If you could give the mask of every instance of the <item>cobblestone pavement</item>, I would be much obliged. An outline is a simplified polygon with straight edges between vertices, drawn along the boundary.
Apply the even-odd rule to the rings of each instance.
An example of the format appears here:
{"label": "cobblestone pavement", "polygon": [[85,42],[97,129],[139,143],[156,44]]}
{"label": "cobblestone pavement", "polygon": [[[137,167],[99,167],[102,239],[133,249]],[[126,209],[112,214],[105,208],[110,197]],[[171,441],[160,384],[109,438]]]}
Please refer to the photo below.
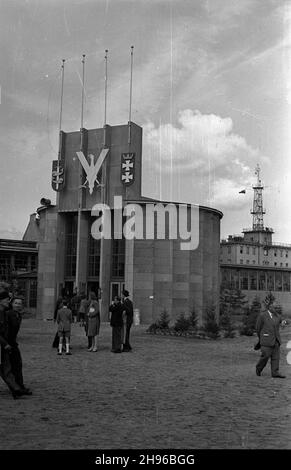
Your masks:
{"label": "cobblestone pavement", "polygon": [[242,337],[215,341],[146,335],[144,326],[133,327],[132,344],[134,349],[132,353],[114,354],[110,352],[111,330],[108,324],[102,324],[100,332],[100,348],[97,353],[87,352],[83,329],[76,324],[72,328],[72,356],[58,356],[51,345],[55,330],[54,323],[30,319],[25,319],[22,325],[19,341],[24,363],[25,384],[33,389],[33,396],[14,401],[1,379],[0,386],[0,402],[1,412],[0,449],[110,449],[171,448],[206,449],[215,448],[276,449],[291,448],[291,419],[290,415],[291,369],[286,360],[286,346],[291,337],[291,326],[282,331],[283,343],[281,349],[281,371],[288,376],[285,380],[271,378],[268,364],[261,377],[255,376],[254,369],[259,353],[252,349],[256,338]]}

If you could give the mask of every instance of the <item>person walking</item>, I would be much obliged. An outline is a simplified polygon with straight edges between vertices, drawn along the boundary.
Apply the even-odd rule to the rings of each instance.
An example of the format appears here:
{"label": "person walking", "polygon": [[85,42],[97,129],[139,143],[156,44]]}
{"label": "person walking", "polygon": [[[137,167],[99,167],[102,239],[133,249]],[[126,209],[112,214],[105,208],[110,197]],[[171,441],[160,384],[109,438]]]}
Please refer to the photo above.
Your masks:
{"label": "person walking", "polygon": [[73,320],[75,324],[78,320],[78,315],[79,311],[80,303],[81,300],[79,294],[78,296],[78,292],[77,288],[75,288],[73,297],[71,299],[69,308],[70,307],[72,311]]}
{"label": "person walking", "polygon": [[22,370],[22,360],[17,341],[17,335],[20,328],[22,317],[21,313],[23,309],[22,299],[18,298],[14,298],[12,302],[12,308],[10,309],[9,301],[10,301],[9,293],[5,291],[0,291],[0,334],[1,356],[0,374],[3,380],[7,385],[14,399],[19,398],[24,395],[32,395],[31,390],[24,385]]}
{"label": "person walking", "polygon": [[261,355],[256,367],[256,375],[260,376],[270,357],[271,365],[271,375],[275,378],[286,378],[279,371],[280,350],[281,340],[279,329],[281,323],[281,319],[275,308],[267,305],[267,310],[259,314],[256,325],[256,329],[259,340],[259,344],[261,351]]}
{"label": "person walking", "polygon": [[95,293],[91,291],[90,296],[90,301],[89,301],[87,314],[88,320],[87,334],[88,338],[88,347],[90,343],[89,350],[93,352],[97,352],[98,348],[98,338],[100,327],[100,317],[99,304]]}
{"label": "person walking", "polygon": [[77,317],[77,322],[81,323],[80,324],[80,326],[84,326],[86,330],[86,326],[85,324],[87,320],[86,313],[87,315],[88,301],[88,300],[85,293],[83,291],[80,295],[80,300]]}
{"label": "person walking", "polygon": [[132,348],[130,344],[130,333],[131,327],[133,323],[133,304],[131,300],[129,298],[129,292],[125,289],[122,294],[123,296],[123,304],[125,311],[125,341],[123,345],[123,352],[128,352],[132,350]]}
{"label": "person walking", "polygon": [[111,352],[116,353],[121,353],[122,351],[121,346],[122,348],[122,336],[123,318],[125,310],[123,305],[119,296],[115,296],[113,304],[109,308],[109,313],[110,325],[112,328],[112,347]]}
{"label": "person walking", "polygon": [[67,307],[68,301],[64,299],[62,303],[62,307],[58,310],[57,315],[56,321],[58,325],[59,344],[58,351],[58,355],[62,355],[63,341],[63,336],[65,337],[66,347],[66,355],[71,355],[70,349],[70,345],[71,325],[73,320],[72,315],[72,311]]}

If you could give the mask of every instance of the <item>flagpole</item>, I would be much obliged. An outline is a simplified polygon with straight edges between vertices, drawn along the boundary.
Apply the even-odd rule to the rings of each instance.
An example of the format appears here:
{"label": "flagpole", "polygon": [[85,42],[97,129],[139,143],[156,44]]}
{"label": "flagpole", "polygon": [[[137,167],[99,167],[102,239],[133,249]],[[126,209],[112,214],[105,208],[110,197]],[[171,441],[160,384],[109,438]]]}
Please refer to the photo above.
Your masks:
{"label": "flagpole", "polygon": [[[105,70],[104,81],[104,115],[103,138],[103,148],[106,148],[107,128],[107,90],[108,68],[108,51],[106,48],[105,52],[104,63]],[[104,239],[101,235],[100,244],[100,254],[99,277],[99,287],[100,297],[99,301],[100,311],[101,318],[103,319],[103,310],[102,305],[104,282],[103,266],[104,254]],[[105,205],[105,191],[106,191],[105,187],[106,181],[106,170],[107,164],[105,161],[102,167],[102,175],[101,182],[100,195],[101,203]]]}
{"label": "flagpole", "polygon": [[83,123],[84,105],[84,87],[85,69],[85,54],[83,54],[82,63],[82,90],[81,107],[81,130],[83,127]]}
{"label": "flagpole", "polygon": [[[80,282],[79,278],[80,268],[80,252],[81,230],[81,223],[82,201],[82,194],[83,196],[82,187],[82,178],[83,172],[81,163],[79,161],[79,177],[78,200],[78,207],[77,228],[77,232],[76,255],[76,267],[75,286],[79,292],[79,287]],[[84,92],[85,70],[85,54],[83,54],[82,59],[82,86],[81,109],[81,114],[80,137],[80,150],[84,152],[84,133],[83,129],[84,109]]]}
{"label": "flagpole", "polygon": [[128,132],[128,144],[130,147],[131,141],[131,118],[132,100],[132,86],[133,68],[133,52],[134,46],[131,46],[130,61],[130,88],[129,107],[129,113]]}
{"label": "flagpole", "polygon": [[61,93],[60,108],[59,125],[59,134],[60,134],[62,127],[62,121],[63,105],[63,101],[64,83],[64,69],[65,59],[62,59],[61,72],[62,77],[61,80]]}

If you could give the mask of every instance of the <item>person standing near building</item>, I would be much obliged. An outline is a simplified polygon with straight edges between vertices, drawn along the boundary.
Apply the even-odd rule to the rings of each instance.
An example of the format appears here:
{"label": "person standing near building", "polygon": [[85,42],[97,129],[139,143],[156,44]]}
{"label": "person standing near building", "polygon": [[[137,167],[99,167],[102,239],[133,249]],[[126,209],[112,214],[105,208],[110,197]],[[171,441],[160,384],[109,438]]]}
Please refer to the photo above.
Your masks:
{"label": "person standing near building", "polygon": [[77,320],[80,324],[80,326],[85,326],[85,330],[86,328],[85,322],[87,321],[87,316],[88,300],[85,293],[83,291],[80,295],[80,301],[78,311]]}
{"label": "person standing near building", "polygon": [[30,395],[33,393],[24,384],[22,370],[22,360],[19,348],[17,342],[17,336],[21,323],[22,317],[21,313],[23,309],[22,299],[18,298],[14,298],[12,302],[12,308],[9,308],[9,302],[10,300],[9,293],[5,291],[0,291],[0,332],[1,358],[0,375],[9,388],[14,399],[16,399],[24,395]]}
{"label": "person standing near building", "polygon": [[259,314],[256,325],[256,329],[259,340],[261,352],[261,356],[256,366],[256,372],[257,376],[260,376],[270,357],[271,363],[271,375],[275,378],[285,378],[285,376],[279,373],[280,348],[281,340],[279,329],[281,322],[280,316],[275,308],[267,305],[267,310]]}
{"label": "person standing near building", "polygon": [[59,345],[58,351],[58,355],[62,355],[63,340],[63,336],[65,337],[66,345],[66,355],[71,355],[70,348],[71,325],[73,320],[72,315],[72,311],[67,307],[68,302],[65,298],[62,303],[62,308],[59,309],[57,313],[56,321],[58,325]]}
{"label": "person standing near building", "polygon": [[87,349],[96,353],[98,349],[98,338],[100,327],[100,317],[99,304],[96,296],[94,292],[90,292],[90,300],[88,306],[87,317],[88,327],[87,325],[88,347],[90,343],[90,347]]}
{"label": "person standing near building", "polygon": [[132,348],[130,344],[130,330],[133,323],[133,304],[131,300],[129,298],[129,292],[125,289],[122,294],[123,294],[123,305],[125,309],[125,341],[123,345],[123,352],[128,352],[132,350]]}
{"label": "person standing near building", "polygon": [[123,305],[119,296],[115,296],[113,305],[109,306],[109,313],[110,325],[112,328],[112,347],[111,352],[116,353],[121,353],[122,351],[121,346],[122,348],[122,334],[123,320],[123,316],[125,309]]}
{"label": "person standing near building", "polygon": [[75,324],[78,320],[78,314],[81,300],[79,294],[78,296],[78,292],[77,288],[75,288],[73,297],[72,298],[70,302],[70,307],[72,311],[72,314],[74,322]]}

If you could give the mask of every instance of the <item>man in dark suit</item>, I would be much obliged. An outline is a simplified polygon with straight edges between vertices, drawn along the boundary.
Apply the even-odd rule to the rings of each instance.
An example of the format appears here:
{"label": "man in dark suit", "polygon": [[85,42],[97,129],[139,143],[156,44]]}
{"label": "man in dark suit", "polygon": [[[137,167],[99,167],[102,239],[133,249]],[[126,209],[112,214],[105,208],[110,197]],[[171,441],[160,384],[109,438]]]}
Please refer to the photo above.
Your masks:
{"label": "man in dark suit", "polygon": [[125,289],[123,292],[123,305],[125,309],[126,315],[125,319],[126,317],[125,330],[126,328],[125,335],[125,342],[123,346],[123,352],[128,352],[132,350],[132,348],[129,341],[130,339],[130,330],[133,323],[133,304],[131,300],[129,298],[129,292]]}
{"label": "man in dark suit", "polygon": [[279,373],[280,348],[281,340],[279,329],[281,322],[280,316],[273,307],[267,306],[267,310],[261,313],[260,314],[257,320],[256,329],[261,348],[261,356],[256,366],[256,374],[260,376],[270,357],[271,363],[271,375],[275,378],[285,378],[285,376]]}
{"label": "man in dark suit", "polygon": [[1,358],[0,375],[9,388],[14,399],[21,397],[23,395],[30,395],[33,393],[23,384],[22,365],[22,361],[20,352],[17,341],[17,336],[21,323],[22,317],[21,313],[23,309],[22,299],[15,297],[12,302],[12,308],[10,307],[9,302],[10,300],[8,292],[0,292],[0,334]]}

